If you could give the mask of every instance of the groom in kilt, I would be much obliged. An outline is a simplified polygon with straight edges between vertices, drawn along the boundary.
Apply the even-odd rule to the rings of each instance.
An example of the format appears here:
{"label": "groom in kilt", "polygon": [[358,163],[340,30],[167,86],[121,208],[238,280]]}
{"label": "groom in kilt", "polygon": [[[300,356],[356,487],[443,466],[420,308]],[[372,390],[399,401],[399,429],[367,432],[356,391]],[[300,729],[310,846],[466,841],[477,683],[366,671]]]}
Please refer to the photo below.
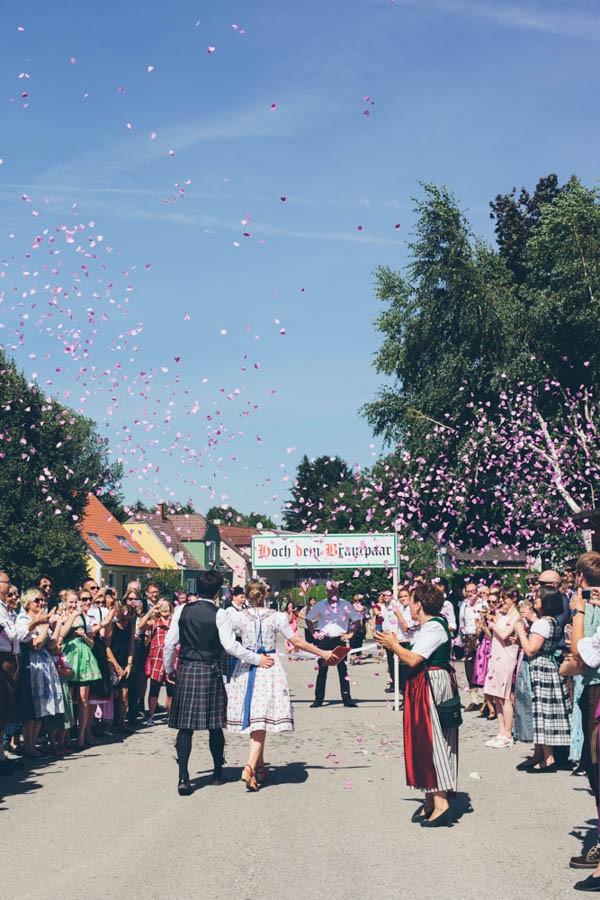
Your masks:
{"label": "groom in kilt", "polygon": [[[218,630],[226,615],[225,610],[217,610],[215,603],[223,582],[223,576],[215,570],[207,570],[198,574],[196,596],[176,609],[164,644],[164,663],[167,680],[175,685],[168,726],[178,730],[176,745],[179,772],[178,793],[183,796],[190,795],[193,790],[189,778],[188,762],[191,754],[193,731],[209,730],[209,746],[213,760],[213,785],[224,785],[223,769],[225,741],[223,731],[226,721],[227,698],[221,670],[221,659],[224,652],[255,665],[272,665],[273,660],[250,651],[237,642],[231,630],[221,628],[221,638]],[[179,645],[178,667],[176,672],[176,653]]]}

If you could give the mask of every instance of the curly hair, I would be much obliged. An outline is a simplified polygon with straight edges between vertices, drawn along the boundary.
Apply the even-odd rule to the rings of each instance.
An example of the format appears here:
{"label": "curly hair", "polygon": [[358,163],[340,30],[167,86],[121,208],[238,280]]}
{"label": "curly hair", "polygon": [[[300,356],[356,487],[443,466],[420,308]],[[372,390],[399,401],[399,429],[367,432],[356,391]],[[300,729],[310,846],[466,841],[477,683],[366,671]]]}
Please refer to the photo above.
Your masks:
{"label": "curly hair", "polygon": [[251,579],[246,583],[245,592],[246,598],[250,606],[255,607],[264,606],[264,604],[267,592],[267,587],[264,582],[263,582],[258,579]]}

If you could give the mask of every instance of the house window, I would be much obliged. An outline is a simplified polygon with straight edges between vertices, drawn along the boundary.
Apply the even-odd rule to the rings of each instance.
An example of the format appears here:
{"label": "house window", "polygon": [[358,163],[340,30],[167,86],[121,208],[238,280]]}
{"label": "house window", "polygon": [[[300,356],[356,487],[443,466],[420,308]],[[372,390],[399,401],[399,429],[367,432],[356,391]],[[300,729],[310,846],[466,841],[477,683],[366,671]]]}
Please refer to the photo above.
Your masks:
{"label": "house window", "polygon": [[213,565],[216,561],[216,542],[212,541],[207,541],[206,543],[208,562]]}
{"label": "house window", "polygon": [[110,571],[109,571],[108,576],[108,586],[112,587],[116,587],[116,578],[114,572]]}
{"label": "house window", "polygon": [[106,551],[110,551],[111,549],[105,541],[96,533],[88,533],[88,537],[102,550]]}
{"label": "house window", "polygon": [[126,550],[131,553],[137,553],[136,549],[132,545],[125,537],[120,535],[116,535],[116,538],[122,548]]}
{"label": "house window", "polygon": [[195,593],[196,589],[196,580],[193,578],[188,578],[187,581],[187,592],[192,594]]}

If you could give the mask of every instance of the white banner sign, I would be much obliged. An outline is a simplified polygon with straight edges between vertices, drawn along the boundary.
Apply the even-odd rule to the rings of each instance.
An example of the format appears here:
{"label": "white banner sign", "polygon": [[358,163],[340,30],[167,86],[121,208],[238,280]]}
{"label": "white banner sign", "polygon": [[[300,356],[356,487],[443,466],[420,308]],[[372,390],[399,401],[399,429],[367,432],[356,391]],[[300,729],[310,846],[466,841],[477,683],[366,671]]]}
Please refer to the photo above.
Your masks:
{"label": "white banner sign", "polygon": [[361,568],[394,567],[397,563],[396,533],[377,534],[334,535],[308,534],[284,536],[252,536],[252,565],[254,569],[275,569],[306,568],[326,569],[350,567]]}

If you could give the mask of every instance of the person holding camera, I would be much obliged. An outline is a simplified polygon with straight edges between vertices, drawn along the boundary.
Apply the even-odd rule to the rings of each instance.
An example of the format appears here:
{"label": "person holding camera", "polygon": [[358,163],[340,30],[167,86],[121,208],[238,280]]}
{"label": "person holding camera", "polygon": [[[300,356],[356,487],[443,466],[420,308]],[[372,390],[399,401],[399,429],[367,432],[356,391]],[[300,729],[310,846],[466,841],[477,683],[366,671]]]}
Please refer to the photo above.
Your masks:
{"label": "person holding camera", "polygon": [[392,632],[375,633],[377,643],[396,654],[408,670],[404,696],[404,715],[403,724],[405,761],[407,784],[426,793],[423,805],[412,815],[412,821],[424,827],[440,827],[450,825],[453,819],[448,796],[456,791],[458,772],[458,727],[442,727],[438,705],[457,697],[457,686],[450,660],[451,652],[451,637],[447,622],[441,614],[444,598],[442,590],[432,583],[418,582],[410,596],[410,613],[412,621],[421,626],[409,650],[403,646]]}
{"label": "person holding camera", "polygon": [[[528,636],[521,618],[515,623],[514,628],[524,652],[529,659],[529,671],[531,682],[534,749],[533,755],[517,767],[531,773],[551,773],[557,770],[554,754],[555,746],[570,746],[571,705],[564,680],[559,674],[554,656],[563,632],[557,620],[562,613],[563,601],[561,592],[550,588],[537,594],[532,604],[538,619],[533,621]],[[533,610],[526,613],[533,619]]]}

